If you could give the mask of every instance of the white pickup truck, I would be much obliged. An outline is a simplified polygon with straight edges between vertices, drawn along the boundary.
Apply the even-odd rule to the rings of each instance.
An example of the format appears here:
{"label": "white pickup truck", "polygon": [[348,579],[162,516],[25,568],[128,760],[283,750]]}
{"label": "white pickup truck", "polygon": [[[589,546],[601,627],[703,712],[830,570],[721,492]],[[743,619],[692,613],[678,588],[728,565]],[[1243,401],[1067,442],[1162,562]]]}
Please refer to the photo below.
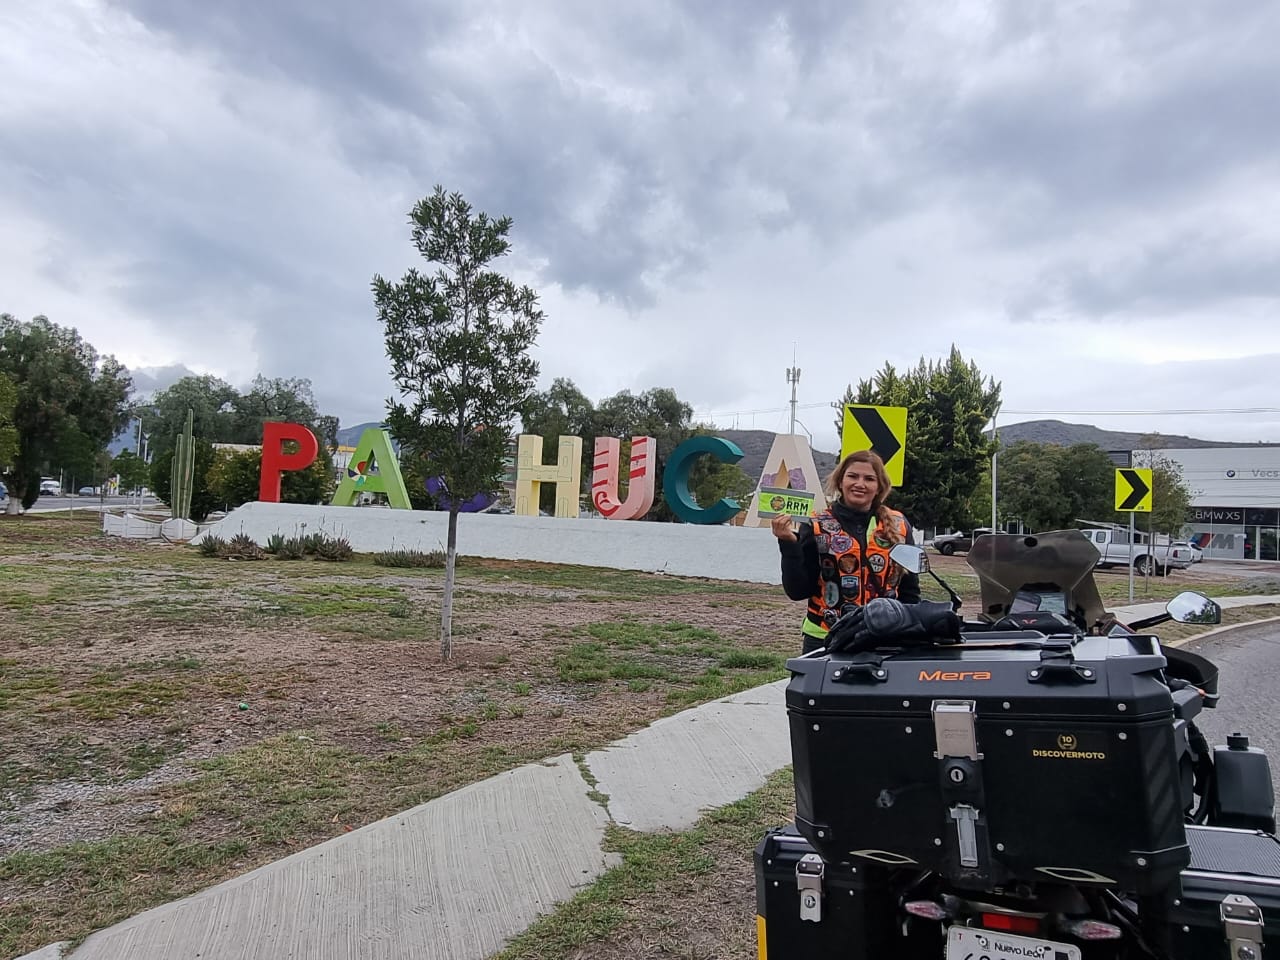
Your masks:
{"label": "white pickup truck", "polygon": [[[1144,574],[1150,573],[1163,576],[1171,569],[1186,569],[1193,561],[1192,550],[1187,546],[1176,545],[1168,541],[1150,546],[1139,536],[1132,547],[1132,562],[1136,572]],[[1115,566],[1129,566],[1131,556],[1128,530],[1119,528],[1094,528],[1081,531],[1098,549],[1100,557],[1096,567],[1106,569]]]}

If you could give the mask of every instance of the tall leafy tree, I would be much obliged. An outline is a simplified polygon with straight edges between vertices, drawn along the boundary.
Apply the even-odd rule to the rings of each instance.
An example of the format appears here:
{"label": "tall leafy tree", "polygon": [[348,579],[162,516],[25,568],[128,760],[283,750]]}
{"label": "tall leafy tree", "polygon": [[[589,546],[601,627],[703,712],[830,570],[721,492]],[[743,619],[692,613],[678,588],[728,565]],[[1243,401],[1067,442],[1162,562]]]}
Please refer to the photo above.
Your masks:
{"label": "tall leafy tree", "polygon": [[[261,444],[264,424],[269,421],[281,421],[301,424],[316,430],[321,419],[314,397],[311,381],[305,378],[269,378],[258,375],[245,393],[235,395],[230,402],[230,442],[245,444]],[[320,435],[323,431],[316,433],[323,445],[329,443],[328,438]],[[336,422],[333,431],[336,435]]]}
{"label": "tall leafy tree", "polygon": [[12,421],[17,438],[17,451],[5,468],[4,478],[10,491],[9,513],[17,513],[19,501],[28,508],[37,498],[41,473],[47,470],[52,475],[65,466],[89,466],[91,472],[94,457],[123,426],[127,418],[127,399],[133,384],[126,369],[111,356],[103,357],[72,328],[60,327],[41,315],[25,323],[8,314],[0,314],[0,373],[13,383],[17,392]]}
{"label": "tall leafy tree", "polygon": [[870,378],[846,389],[836,421],[837,433],[843,430],[843,406],[850,403],[906,407],[908,412],[903,487],[892,494],[891,505],[907,514],[914,524],[959,527],[972,524],[973,492],[994,450],[994,443],[984,432],[1000,402],[1000,386],[994,379],[985,377],[974,362],[966,362],[954,345],[945,361],[926,361],[923,357],[915,368],[902,374],[889,363]]}
{"label": "tall leafy tree", "polygon": [[539,367],[527,352],[535,341],[543,318],[535,292],[494,271],[490,265],[510,251],[511,218],[475,213],[463,196],[438,186],[410,212],[411,239],[422,257],[436,268],[429,276],[411,268],[397,284],[374,276],[373,295],[400,399],[389,399],[387,422],[392,432],[410,451],[428,458],[450,494],[444,593],[441,622],[441,657],[447,661],[451,655],[451,622],[457,546],[457,521],[461,503],[476,494],[496,491],[503,471],[503,458],[516,418],[533,391]]}
{"label": "tall leafy tree", "polygon": [[1019,441],[1004,448],[1000,454],[998,468],[998,508],[1002,517],[1020,520],[1033,531],[1072,528],[1079,522],[1127,522],[1127,516],[1114,513],[1114,464],[1104,450],[1095,444],[1077,444],[1066,446],[1028,441]]}
{"label": "tall leafy tree", "polygon": [[193,435],[211,443],[235,443],[232,416],[233,404],[239,397],[237,390],[221,379],[210,375],[182,377],[166,389],[157,392],[148,403],[138,405],[133,414],[141,418],[143,432],[149,439],[147,448],[152,460],[173,449],[178,435],[183,431],[188,411],[193,413]]}
{"label": "tall leafy tree", "polygon": [[15,425],[15,412],[17,404],[17,389],[13,381],[6,375],[0,373],[0,472],[4,471],[16,456],[18,449],[18,435]]}

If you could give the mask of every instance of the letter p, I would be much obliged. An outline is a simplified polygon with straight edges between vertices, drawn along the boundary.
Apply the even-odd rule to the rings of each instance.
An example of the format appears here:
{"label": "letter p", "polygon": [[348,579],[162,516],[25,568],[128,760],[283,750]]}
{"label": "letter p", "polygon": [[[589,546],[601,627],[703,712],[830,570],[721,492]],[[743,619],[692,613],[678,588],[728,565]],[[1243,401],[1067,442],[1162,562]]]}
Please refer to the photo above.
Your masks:
{"label": "letter p", "polygon": [[[319,453],[319,446],[316,436],[306,427],[299,424],[272,421],[264,424],[260,478],[259,501],[279,503],[281,494],[281,472],[304,470],[314,462]],[[294,441],[299,448],[293,453],[285,453],[284,448],[285,441]]]}

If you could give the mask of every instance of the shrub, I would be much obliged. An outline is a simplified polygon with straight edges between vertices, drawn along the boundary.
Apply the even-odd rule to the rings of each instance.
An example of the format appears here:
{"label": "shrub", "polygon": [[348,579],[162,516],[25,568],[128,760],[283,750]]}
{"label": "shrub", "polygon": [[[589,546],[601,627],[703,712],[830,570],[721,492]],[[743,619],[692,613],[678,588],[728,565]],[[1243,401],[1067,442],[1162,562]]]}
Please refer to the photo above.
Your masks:
{"label": "shrub", "polygon": [[306,558],[306,545],[302,537],[291,537],[286,539],[282,542],[276,555],[279,559],[290,560],[301,560]]}
{"label": "shrub", "polygon": [[233,537],[227,542],[221,545],[217,552],[217,556],[224,559],[255,560],[263,559],[265,554],[251,536],[241,533]]}
{"label": "shrub", "polygon": [[277,533],[269,537],[265,548],[266,552],[273,555],[278,555],[285,541],[284,535]]}
{"label": "shrub", "polygon": [[437,550],[426,552],[415,550],[401,550],[382,551],[374,555],[373,559],[374,565],[402,568],[443,568],[445,564],[445,555],[443,551]]}
{"label": "shrub", "polygon": [[349,561],[353,555],[353,549],[347,539],[342,537],[327,537],[321,536],[314,548],[315,555],[318,559],[336,562]]}
{"label": "shrub", "polygon": [[209,557],[219,556],[222,550],[227,546],[227,542],[223,538],[210,535],[204,538],[197,546],[198,551],[202,556]]}
{"label": "shrub", "polygon": [[321,546],[329,539],[322,533],[317,532],[312,534],[302,536],[301,539],[306,553],[310,555],[318,555]]}

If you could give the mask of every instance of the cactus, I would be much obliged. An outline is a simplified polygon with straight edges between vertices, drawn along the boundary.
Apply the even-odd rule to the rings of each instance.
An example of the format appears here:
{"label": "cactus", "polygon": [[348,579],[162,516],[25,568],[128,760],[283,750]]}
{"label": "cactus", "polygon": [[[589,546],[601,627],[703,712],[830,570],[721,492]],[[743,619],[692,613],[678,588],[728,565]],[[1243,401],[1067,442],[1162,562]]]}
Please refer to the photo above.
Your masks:
{"label": "cactus", "polygon": [[177,437],[172,466],[170,495],[171,513],[174,518],[188,519],[190,515],[194,472],[193,410],[189,409],[183,432]]}

